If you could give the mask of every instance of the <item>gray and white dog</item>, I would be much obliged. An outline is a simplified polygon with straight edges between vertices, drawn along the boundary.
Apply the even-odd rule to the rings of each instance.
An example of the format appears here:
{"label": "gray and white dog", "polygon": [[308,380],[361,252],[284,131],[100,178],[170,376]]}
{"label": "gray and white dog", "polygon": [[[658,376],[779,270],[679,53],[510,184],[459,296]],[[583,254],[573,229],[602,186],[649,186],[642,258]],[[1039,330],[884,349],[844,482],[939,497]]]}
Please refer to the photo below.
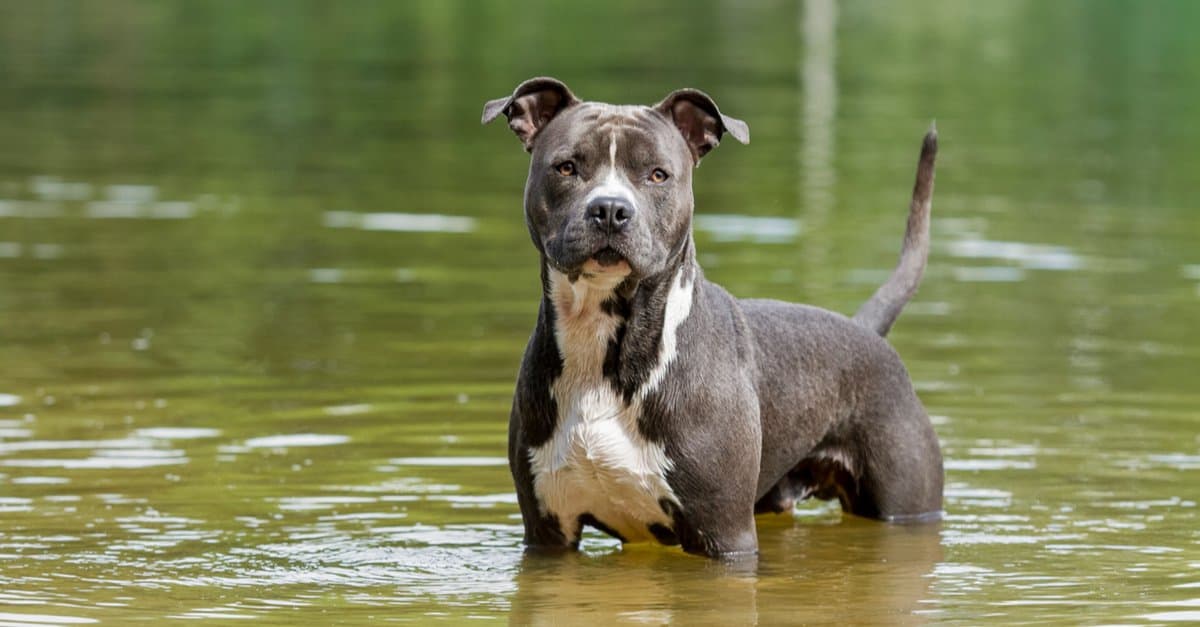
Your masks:
{"label": "gray and white dog", "polygon": [[522,82],[511,95],[485,103],[484,124],[503,114],[531,157],[524,202],[526,224],[540,256],[543,293],[537,323],[524,355],[510,418],[508,455],[530,548],[577,548],[584,524],[628,542],[655,540],[714,558],[757,551],[755,513],[789,511],[798,498],[837,498],[846,512],[891,521],[937,517],[942,507],[943,469],[938,440],[900,359],[883,337],[916,289],[926,264],[936,142],[933,129],[924,138],[902,252],[896,271],[852,319],[819,308],[768,300],[739,300],[706,279],[697,263],[691,227],[693,213],[692,170],[726,133],[748,144],[748,125],[721,113],[711,97],[694,89],[677,90],[653,107],[581,102],[560,80],[542,77]]}

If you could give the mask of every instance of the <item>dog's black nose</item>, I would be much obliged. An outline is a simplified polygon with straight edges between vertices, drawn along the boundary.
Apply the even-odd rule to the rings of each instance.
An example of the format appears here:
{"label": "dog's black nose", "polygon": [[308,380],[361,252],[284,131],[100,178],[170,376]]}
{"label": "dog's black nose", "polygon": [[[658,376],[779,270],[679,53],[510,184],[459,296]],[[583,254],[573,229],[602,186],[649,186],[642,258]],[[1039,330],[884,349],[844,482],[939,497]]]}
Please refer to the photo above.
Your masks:
{"label": "dog's black nose", "polygon": [[627,200],[616,197],[603,196],[593,199],[587,206],[586,211],[587,219],[595,226],[609,233],[615,233],[623,230],[631,221],[635,213],[635,209]]}

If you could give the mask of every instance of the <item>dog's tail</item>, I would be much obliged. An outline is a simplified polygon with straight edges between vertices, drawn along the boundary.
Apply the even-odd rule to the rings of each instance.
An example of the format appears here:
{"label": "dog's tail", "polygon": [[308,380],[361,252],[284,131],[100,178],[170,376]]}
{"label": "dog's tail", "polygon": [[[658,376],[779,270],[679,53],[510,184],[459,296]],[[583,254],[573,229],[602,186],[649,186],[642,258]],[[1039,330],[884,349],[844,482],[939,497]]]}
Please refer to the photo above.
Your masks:
{"label": "dog's tail", "polygon": [[916,292],[925,269],[929,246],[929,220],[934,183],[934,169],[937,150],[937,134],[935,125],[931,125],[930,129],[924,137],[913,192],[903,246],[897,266],[889,278],[853,316],[853,320],[875,331],[881,336],[886,336],[902,309]]}

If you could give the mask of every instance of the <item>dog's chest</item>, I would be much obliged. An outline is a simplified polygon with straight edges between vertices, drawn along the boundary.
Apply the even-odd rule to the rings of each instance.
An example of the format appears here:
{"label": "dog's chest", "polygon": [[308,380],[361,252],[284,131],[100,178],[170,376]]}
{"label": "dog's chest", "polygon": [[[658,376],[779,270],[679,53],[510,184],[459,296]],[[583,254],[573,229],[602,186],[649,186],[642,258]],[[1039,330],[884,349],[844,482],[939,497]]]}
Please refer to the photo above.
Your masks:
{"label": "dog's chest", "polygon": [[622,321],[598,307],[603,294],[575,293],[584,303],[574,302],[575,308],[560,308],[555,334],[564,359],[562,373],[551,385],[550,392],[558,408],[557,425],[552,437],[544,445],[530,450],[535,490],[542,512],[556,516],[568,540],[577,540],[582,517],[587,515],[628,541],[650,540],[654,537],[649,528],[655,524],[671,528],[672,522],[663,509],[663,502],[678,503],[665,477],[672,466],[661,444],[644,439],[637,426],[641,410],[641,394],[627,402],[603,376],[603,366],[608,347]]}
{"label": "dog's chest", "polygon": [[627,405],[602,381],[595,386],[575,387],[561,380],[559,402],[559,424],[552,438],[544,445],[533,451],[534,485],[541,507],[559,520],[565,534],[572,540],[576,540],[581,517],[588,515],[629,541],[652,539],[650,525],[672,526],[660,501],[675,501],[665,475],[671,466],[661,445],[646,441],[637,430],[637,407]]}

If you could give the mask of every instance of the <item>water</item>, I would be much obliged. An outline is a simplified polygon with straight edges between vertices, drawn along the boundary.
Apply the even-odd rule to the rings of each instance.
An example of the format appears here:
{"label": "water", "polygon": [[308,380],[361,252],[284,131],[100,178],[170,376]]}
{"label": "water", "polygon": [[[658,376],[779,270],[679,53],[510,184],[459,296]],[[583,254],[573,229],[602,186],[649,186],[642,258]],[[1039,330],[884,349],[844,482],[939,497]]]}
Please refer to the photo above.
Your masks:
{"label": "water", "polygon": [[[428,2],[343,6],[248,3],[9,3],[0,5],[0,546],[0,624],[214,623],[242,617],[264,623],[466,622],[683,624],[1068,622],[1137,624],[1200,620],[1200,393],[1195,368],[1200,351],[1200,212],[1196,212],[1200,97],[1200,7],[1186,2],[803,3],[564,6],[520,13],[500,4]],[[478,126],[481,103],[540,73],[559,75],[583,98],[651,103],[678,86],[701,86],[753,130],[749,147],[727,141],[697,172],[697,244],[708,275],[741,296],[787,298],[852,312],[886,275],[899,244],[920,134],[934,116],[942,135],[930,266],[922,290],[891,334],[942,437],[947,461],[946,520],[937,526],[899,528],[846,518],[828,504],[807,503],[793,516],[761,517],[758,566],[716,564],[661,547],[622,548],[602,535],[587,535],[582,554],[554,560],[522,556],[517,508],[504,458],[509,395],[538,299],[535,257],[519,212],[526,156],[502,125]]]}

